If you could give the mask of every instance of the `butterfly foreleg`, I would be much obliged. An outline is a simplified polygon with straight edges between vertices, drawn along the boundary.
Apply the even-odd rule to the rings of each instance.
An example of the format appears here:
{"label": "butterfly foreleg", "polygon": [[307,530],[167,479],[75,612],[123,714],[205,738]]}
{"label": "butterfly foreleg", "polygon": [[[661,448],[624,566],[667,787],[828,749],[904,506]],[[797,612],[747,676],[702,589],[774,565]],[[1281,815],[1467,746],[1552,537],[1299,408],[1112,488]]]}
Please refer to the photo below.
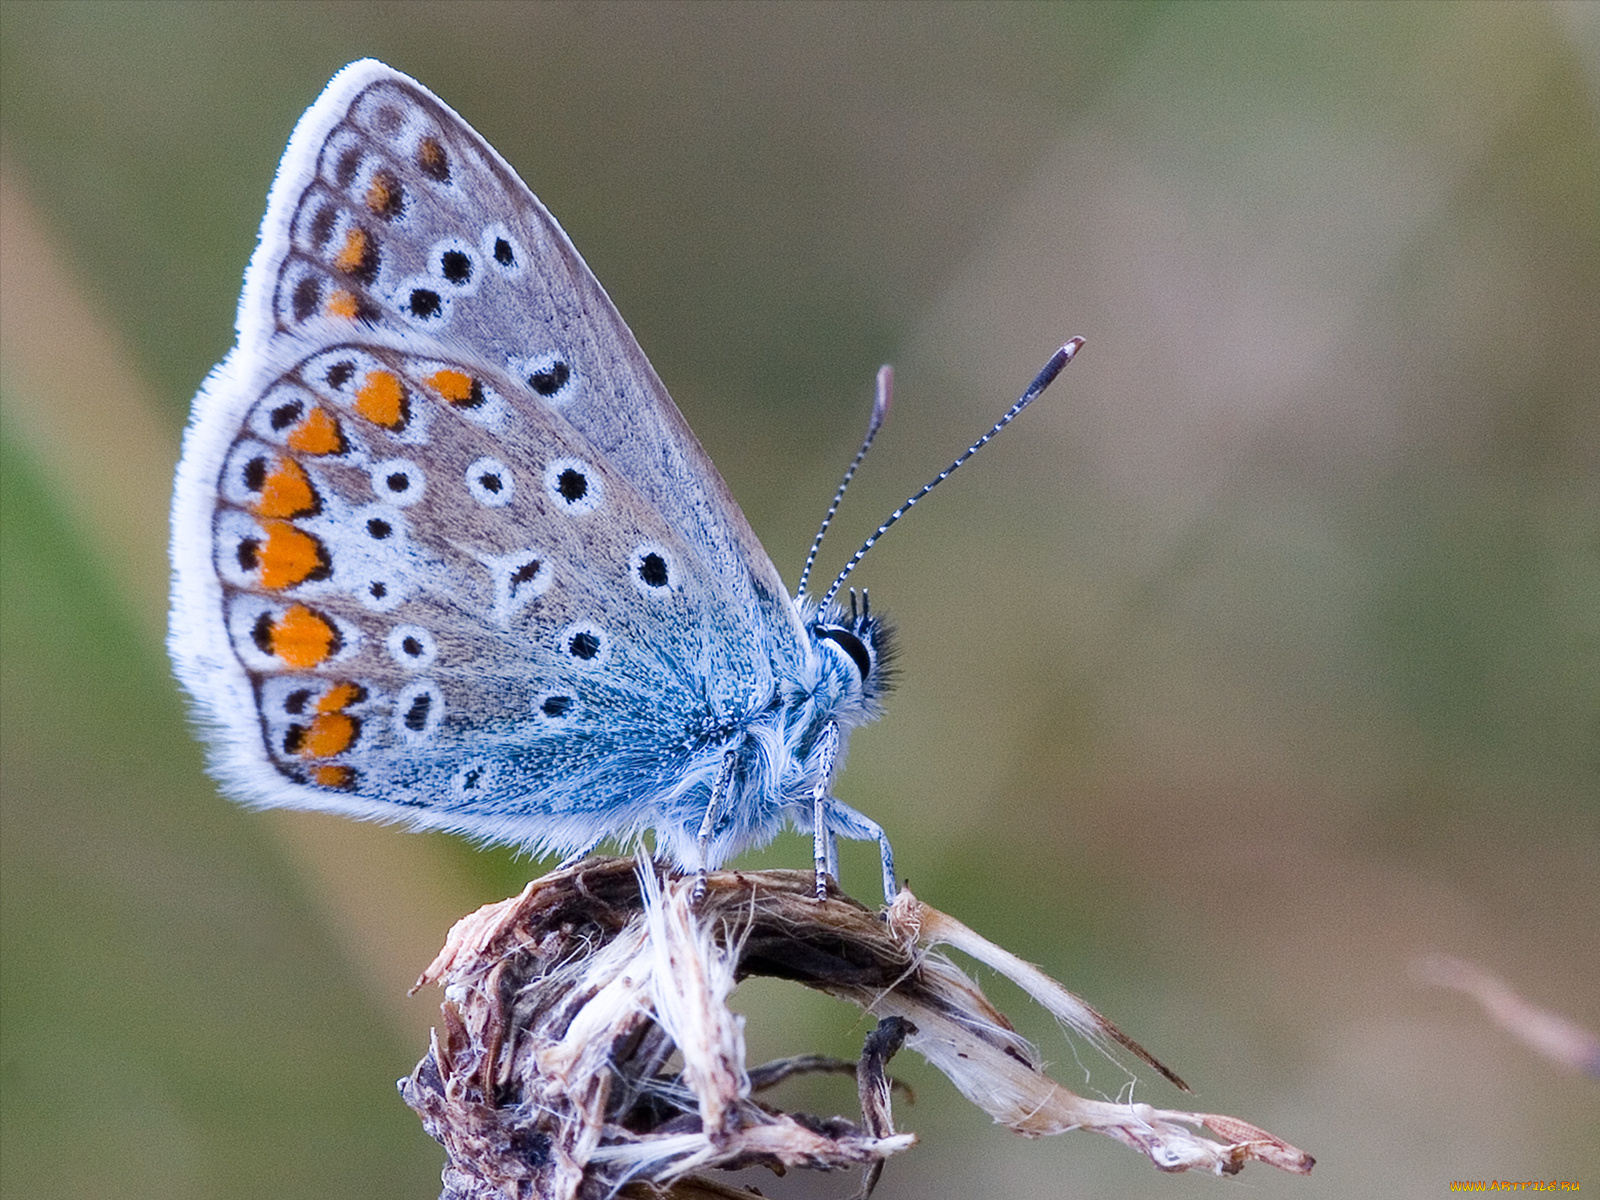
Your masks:
{"label": "butterfly foreleg", "polygon": [[724,754],[697,835],[697,849],[696,880],[691,896],[691,903],[697,905],[707,891],[708,852],[718,813],[731,785],[736,760],[733,750],[726,750]]}

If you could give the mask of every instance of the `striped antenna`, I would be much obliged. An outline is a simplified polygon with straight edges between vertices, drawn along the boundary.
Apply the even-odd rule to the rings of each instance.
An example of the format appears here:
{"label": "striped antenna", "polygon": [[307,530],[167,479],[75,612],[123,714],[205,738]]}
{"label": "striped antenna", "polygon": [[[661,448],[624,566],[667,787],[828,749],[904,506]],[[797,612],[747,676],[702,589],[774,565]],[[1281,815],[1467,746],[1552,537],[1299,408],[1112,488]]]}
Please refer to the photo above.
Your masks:
{"label": "striped antenna", "polygon": [[1085,343],[1083,338],[1075,336],[1057,350],[1018,400],[986,433],[970,446],[947,467],[895,510],[864,543],[845,565],[821,601],[821,607],[825,609],[848,577],[871,548],[892,526],[932,490],[952,474],[1010,423],[1049,386]]}
{"label": "striped antenna", "polygon": [[843,497],[854,475],[866,456],[889,411],[892,395],[893,373],[891,365],[883,365],[877,373],[875,399],[865,436],[854,458],[848,468],[819,527],[805,562],[795,593],[797,597],[804,594],[807,582],[825,535],[839,507]]}

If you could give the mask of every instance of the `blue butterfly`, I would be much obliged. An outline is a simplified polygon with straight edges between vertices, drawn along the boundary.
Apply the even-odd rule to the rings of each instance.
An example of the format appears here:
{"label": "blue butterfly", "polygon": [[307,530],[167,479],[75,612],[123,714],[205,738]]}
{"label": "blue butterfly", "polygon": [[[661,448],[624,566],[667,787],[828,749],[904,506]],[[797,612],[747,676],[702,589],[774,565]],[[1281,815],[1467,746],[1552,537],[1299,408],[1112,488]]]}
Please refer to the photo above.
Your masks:
{"label": "blue butterfly", "polygon": [[[886,897],[896,891],[891,845],[881,826],[830,794],[851,730],[879,715],[892,651],[888,624],[839,588],[874,536],[821,598],[792,596],[614,306],[552,217],[497,152],[428,89],[379,62],[366,59],[342,69],[298,123],[279,168],[239,303],[237,344],[197,394],[177,474],[172,513],[171,655],[206,732],[214,773],[245,804],[331,811],[577,857],[607,838],[629,843],[651,830],[659,854],[700,873],[791,825],[812,831],[818,877],[836,874],[836,837],[878,842]],[[1082,342],[1065,346],[991,436],[1049,383]],[[883,375],[872,432],[888,406]]]}

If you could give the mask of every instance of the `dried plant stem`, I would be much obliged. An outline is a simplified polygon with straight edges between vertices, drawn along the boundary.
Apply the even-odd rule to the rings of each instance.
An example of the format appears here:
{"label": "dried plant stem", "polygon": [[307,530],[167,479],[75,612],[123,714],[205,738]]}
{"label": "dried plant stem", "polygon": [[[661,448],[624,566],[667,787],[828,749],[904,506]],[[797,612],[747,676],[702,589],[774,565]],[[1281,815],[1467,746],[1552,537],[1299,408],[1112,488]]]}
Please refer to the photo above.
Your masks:
{"label": "dried plant stem", "polygon": [[[1181,1086],[1176,1076],[1082,1001],[1027,964],[903,891],[887,914],[875,914],[836,892],[818,901],[811,872],[716,872],[699,902],[690,901],[694,884],[627,859],[603,859],[556,872],[460,921],[418,985],[439,983],[447,994],[429,1052],[400,1090],[448,1153],[441,1200],[750,1197],[758,1193],[712,1182],[703,1171],[762,1165],[773,1169],[863,1167],[861,1197],[870,1192],[887,1158],[914,1145],[915,1135],[894,1132],[886,1065],[902,1043],[927,1058],[994,1119],[1032,1137],[1079,1128],[1101,1132],[1139,1150],[1162,1169],[1233,1173],[1253,1159],[1305,1174],[1313,1160],[1280,1139],[1236,1118],[1084,1099],[1052,1082],[1037,1065],[1036,1053],[966,975],[933,946],[951,943],[1008,976],[1071,1026],[1097,1041],[1121,1044]],[[812,1056],[747,1069],[742,1024],[726,1005],[736,982],[754,974],[787,979],[851,1001],[881,1018],[853,1069],[863,1110],[860,1121],[787,1112],[756,1099],[758,1092],[798,1072],[852,1070],[852,1065]]]}

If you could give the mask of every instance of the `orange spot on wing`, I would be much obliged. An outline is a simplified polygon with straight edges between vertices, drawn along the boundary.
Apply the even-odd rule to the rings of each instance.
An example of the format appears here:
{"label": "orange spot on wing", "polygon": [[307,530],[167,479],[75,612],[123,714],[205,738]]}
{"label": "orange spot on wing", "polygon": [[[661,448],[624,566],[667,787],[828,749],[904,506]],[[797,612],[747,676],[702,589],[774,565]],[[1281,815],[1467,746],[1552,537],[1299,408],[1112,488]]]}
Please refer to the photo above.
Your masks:
{"label": "orange spot on wing", "polygon": [[290,607],[271,627],[270,642],[273,653],[291,667],[302,668],[314,667],[329,658],[338,647],[340,639],[337,631],[329,620],[305,606],[297,604]]}
{"label": "orange spot on wing", "polygon": [[453,404],[473,400],[474,381],[470,375],[453,369],[441,369],[429,377],[427,383],[443,398]]}
{"label": "orange spot on wing", "polygon": [[298,752],[304,758],[323,758],[335,756],[347,750],[355,741],[359,731],[359,721],[350,715],[340,712],[327,712],[314,718],[301,741]]}
{"label": "orange spot on wing", "polygon": [[375,424],[397,430],[407,422],[407,399],[404,387],[395,375],[386,371],[373,371],[368,373],[356,394],[355,407],[358,413]]}
{"label": "orange spot on wing", "polygon": [[447,156],[440,142],[432,137],[426,137],[419,144],[417,157],[419,165],[425,173],[438,180],[443,181],[448,179],[450,173]]}
{"label": "orange spot on wing", "polygon": [[320,713],[332,713],[341,710],[365,697],[365,689],[359,685],[351,682],[342,682],[336,684],[317,701],[316,710]]}
{"label": "orange spot on wing", "polygon": [[359,314],[359,303],[357,298],[352,292],[338,288],[332,293],[327,302],[325,309],[328,315],[352,320]]}
{"label": "orange spot on wing", "polygon": [[277,461],[271,473],[266,477],[254,507],[255,513],[267,517],[292,517],[316,511],[319,505],[316,494],[303,469],[291,459],[284,458]]}
{"label": "orange spot on wing", "polygon": [[370,269],[374,264],[372,240],[366,232],[359,228],[351,228],[347,233],[344,244],[334,259],[335,267],[343,272],[352,274]]}
{"label": "orange spot on wing", "polygon": [[280,589],[293,586],[328,568],[325,552],[319,540],[286,521],[270,520],[262,523],[267,539],[256,548],[256,561],[259,567],[262,586],[271,589]]}
{"label": "orange spot on wing", "polygon": [[313,407],[289,433],[287,443],[290,448],[300,452],[315,455],[324,455],[342,453],[345,447],[341,431],[335,418],[322,407]]}
{"label": "orange spot on wing", "polygon": [[370,211],[386,219],[391,219],[399,214],[403,206],[403,195],[398,182],[389,172],[380,170],[373,175],[366,194],[365,201]]}
{"label": "orange spot on wing", "polygon": [[315,768],[311,773],[312,781],[322,787],[344,790],[354,789],[356,779],[356,772],[348,766],[325,765]]}

